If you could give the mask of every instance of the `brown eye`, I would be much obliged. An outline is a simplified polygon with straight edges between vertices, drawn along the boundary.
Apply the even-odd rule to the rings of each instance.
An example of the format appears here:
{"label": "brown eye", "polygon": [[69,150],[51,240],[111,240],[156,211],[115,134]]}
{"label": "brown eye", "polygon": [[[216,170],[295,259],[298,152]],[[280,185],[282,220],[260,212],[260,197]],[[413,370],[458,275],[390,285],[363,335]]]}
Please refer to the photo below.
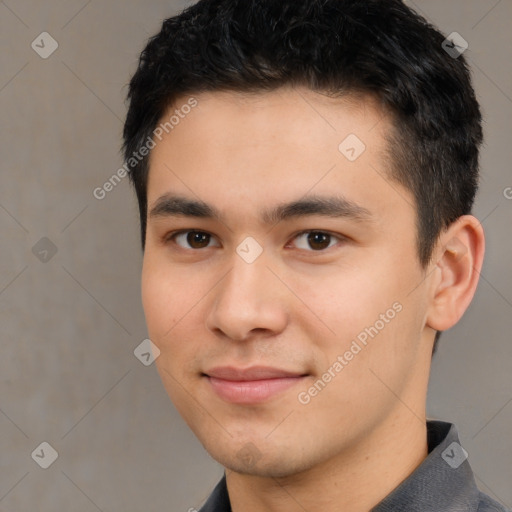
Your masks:
{"label": "brown eye", "polygon": [[213,236],[208,233],[199,231],[191,230],[183,231],[173,234],[169,239],[174,241],[178,245],[183,248],[188,249],[203,249],[208,247]]}
{"label": "brown eye", "polygon": [[334,245],[330,242],[335,242],[337,238],[339,240],[343,239],[342,237],[338,237],[326,232],[320,231],[306,231],[298,234],[295,238],[298,240],[302,240],[302,243],[297,243],[296,245],[299,249],[303,249],[312,252],[318,252],[328,248]]}
{"label": "brown eye", "polygon": [[192,231],[188,233],[186,238],[191,247],[196,248],[203,248],[207,246],[211,236],[205,233],[197,232]]}
{"label": "brown eye", "polygon": [[317,249],[321,250],[327,248],[329,245],[330,239],[330,235],[325,233],[319,232],[310,232],[307,238],[308,242],[313,249]]}

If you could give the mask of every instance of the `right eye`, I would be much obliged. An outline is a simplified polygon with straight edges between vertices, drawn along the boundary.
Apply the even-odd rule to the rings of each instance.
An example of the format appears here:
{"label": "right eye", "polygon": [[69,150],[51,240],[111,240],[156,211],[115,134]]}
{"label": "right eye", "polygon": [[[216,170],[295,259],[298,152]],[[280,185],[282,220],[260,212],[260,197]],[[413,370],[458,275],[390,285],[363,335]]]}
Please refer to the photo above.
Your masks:
{"label": "right eye", "polygon": [[[184,249],[190,249],[194,250],[208,248],[208,243],[213,239],[213,235],[206,232],[195,230],[181,230],[168,234],[165,238],[166,241],[171,241]],[[190,246],[183,245],[181,244],[187,244]]]}

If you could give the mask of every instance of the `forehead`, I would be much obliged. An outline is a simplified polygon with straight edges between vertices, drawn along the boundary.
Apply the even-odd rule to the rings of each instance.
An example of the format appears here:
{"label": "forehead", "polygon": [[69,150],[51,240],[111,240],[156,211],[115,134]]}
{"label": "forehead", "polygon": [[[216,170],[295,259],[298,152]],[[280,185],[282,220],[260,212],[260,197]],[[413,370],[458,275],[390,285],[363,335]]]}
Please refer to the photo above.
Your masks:
{"label": "forehead", "polygon": [[[379,123],[384,122],[385,128],[391,129],[391,114],[376,96],[357,92],[342,94],[334,97],[324,92],[312,90],[304,87],[283,86],[273,90],[263,92],[219,91],[208,91],[194,96],[198,104],[189,117],[207,130],[213,126],[228,129],[228,132],[210,132],[210,136],[238,139],[251,134],[256,142],[264,140],[275,134],[279,135],[279,142],[289,142],[293,137],[306,136],[311,140],[311,145],[321,137],[328,137],[336,134],[341,135],[347,130],[359,133],[362,137]],[[189,100],[190,96],[183,96],[175,101],[173,105],[163,117],[164,121],[174,111]],[[287,131],[282,130],[286,125]]]}
{"label": "forehead", "polygon": [[[309,193],[320,194],[336,191],[354,202],[389,209],[400,185],[391,183],[388,172],[392,162],[387,153],[386,137],[393,128],[391,117],[373,96],[352,94],[335,98],[304,88],[284,87],[264,93],[244,93],[229,91],[204,92],[192,95],[197,104],[193,109],[180,109],[190,101],[190,96],[179,97],[161,119],[163,127],[173,114],[180,120],[166,131],[151,152],[148,188],[148,205],[150,209],[164,193],[174,192],[201,199],[224,210],[232,203],[248,213],[250,207],[273,206],[277,200],[295,200]],[[413,203],[407,190],[401,190],[399,195]]]}

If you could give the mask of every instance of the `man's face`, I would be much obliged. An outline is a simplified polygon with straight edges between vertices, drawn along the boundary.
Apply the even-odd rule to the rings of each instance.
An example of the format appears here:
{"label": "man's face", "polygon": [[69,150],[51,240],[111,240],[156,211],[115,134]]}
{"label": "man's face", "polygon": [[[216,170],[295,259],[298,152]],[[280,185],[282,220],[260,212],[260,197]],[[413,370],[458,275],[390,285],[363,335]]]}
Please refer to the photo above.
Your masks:
{"label": "man's face", "polygon": [[[150,337],[161,352],[155,363],[171,400],[209,453],[224,466],[236,471],[275,477],[298,473],[345,452],[405,416],[416,422],[422,416],[429,369],[432,330],[425,326],[428,279],[417,258],[415,206],[411,193],[387,177],[388,160],[384,138],[392,125],[370,98],[330,99],[306,89],[283,89],[250,97],[228,92],[195,94],[198,104],[152,149],[148,187],[148,221],[142,280],[143,303]],[[206,203],[222,217],[205,216],[196,208],[183,209],[183,204],[170,196]],[[302,207],[275,209],[288,203],[306,201]],[[339,199],[337,210],[333,202],[314,203],[313,199]],[[172,110],[187,102],[184,97]]]}

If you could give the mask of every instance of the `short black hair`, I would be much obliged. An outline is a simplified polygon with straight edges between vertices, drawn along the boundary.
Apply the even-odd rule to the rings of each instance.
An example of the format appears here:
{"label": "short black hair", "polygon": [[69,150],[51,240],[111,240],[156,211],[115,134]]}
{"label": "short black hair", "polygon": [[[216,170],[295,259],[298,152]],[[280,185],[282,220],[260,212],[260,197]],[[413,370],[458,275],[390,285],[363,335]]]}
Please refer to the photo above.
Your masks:
{"label": "short black hair", "polygon": [[[302,86],[336,97],[354,93],[372,94],[391,113],[394,127],[388,138],[389,176],[411,191],[417,207],[417,250],[420,263],[424,269],[431,259],[433,247],[440,233],[461,216],[470,213],[478,185],[478,156],[483,137],[480,110],[471,82],[470,72],[463,55],[448,53],[444,35],[400,0],[202,0],[164,21],[160,32],[150,39],[140,56],[138,67],[130,81],[128,94],[129,106],[124,127],[124,155],[127,162],[149,140],[168,109],[179,96],[207,91],[234,91],[261,93],[287,85]],[[147,206],[148,155],[133,162],[129,174],[136,191],[139,205],[142,249],[145,245]]]}

